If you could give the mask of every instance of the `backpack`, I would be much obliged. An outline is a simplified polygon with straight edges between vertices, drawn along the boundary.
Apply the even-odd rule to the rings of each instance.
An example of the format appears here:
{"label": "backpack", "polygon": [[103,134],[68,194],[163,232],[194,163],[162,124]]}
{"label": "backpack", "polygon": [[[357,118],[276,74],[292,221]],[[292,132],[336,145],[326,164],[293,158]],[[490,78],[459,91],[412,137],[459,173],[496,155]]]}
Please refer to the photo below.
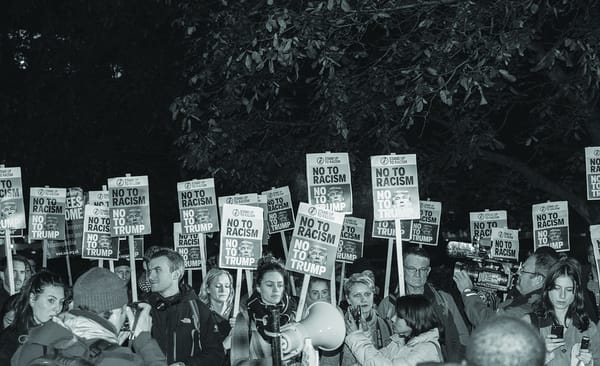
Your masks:
{"label": "backpack", "polygon": [[[72,339],[66,342],[63,340],[49,346],[44,346],[44,356],[38,358],[31,361],[27,366],[77,366],[112,365],[116,366],[125,363],[131,363],[135,361],[135,355],[121,352],[109,352],[121,347],[119,345],[109,342],[103,339],[99,339],[88,345],[82,340],[77,337],[73,337]],[[82,347],[85,348],[84,354],[80,356],[74,355],[81,352]]]}

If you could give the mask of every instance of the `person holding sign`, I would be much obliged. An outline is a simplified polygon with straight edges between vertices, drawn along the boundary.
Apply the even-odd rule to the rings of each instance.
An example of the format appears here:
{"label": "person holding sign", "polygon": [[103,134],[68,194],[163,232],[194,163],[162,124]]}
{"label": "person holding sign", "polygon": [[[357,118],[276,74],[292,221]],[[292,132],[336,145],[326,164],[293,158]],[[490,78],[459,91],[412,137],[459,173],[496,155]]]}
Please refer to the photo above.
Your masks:
{"label": "person holding sign", "polygon": [[[345,315],[347,325],[353,318],[360,319],[361,327],[362,331],[367,332],[369,340],[376,349],[381,349],[389,344],[392,333],[392,325],[390,321],[380,316],[374,306],[374,299],[375,285],[373,280],[368,274],[362,273],[356,273],[351,275],[344,284],[344,293],[349,304],[350,305]],[[349,366],[357,363],[354,350],[347,345],[343,348],[342,361],[342,366]],[[353,328],[347,326],[347,335],[356,330],[356,326]]]}
{"label": "person holding sign", "polygon": [[212,268],[207,274],[201,286],[199,294],[200,300],[208,306],[211,311],[219,331],[220,336],[226,355],[225,363],[228,364],[228,359],[227,355],[231,347],[231,332],[232,328],[231,324],[233,321],[232,317],[234,302],[234,285],[232,276],[228,271],[217,268]]}
{"label": "person holding sign", "polygon": [[224,358],[224,353],[218,330],[208,307],[198,299],[192,288],[181,282],[184,272],[184,260],[181,255],[173,250],[167,248],[156,251],[151,257],[148,270],[152,293],[148,298],[148,302],[152,305],[152,335],[157,341],[160,347],[166,355],[169,364],[188,365],[221,365]]}
{"label": "person holding sign", "polygon": [[415,366],[424,362],[443,362],[439,340],[438,323],[433,304],[423,295],[407,295],[400,297],[397,301],[393,324],[394,334],[391,338],[391,342],[385,347],[381,349],[376,348],[367,330],[366,322],[362,321],[357,324],[352,320],[347,322],[348,333],[345,342],[362,366]]}
{"label": "person holding sign", "polygon": [[[600,365],[600,335],[597,327],[589,318],[583,307],[583,283],[581,279],[581,269],[579,264],[575,259],[566,257],[560,259],[548,272],[543,285],[541,298],[534,304],[533,311],[522,318],[539,330],[545,341],[546,347],[546,365],[550,366],[577,365],[589,366],[594,365]],[[587,336],[587,342],[581,340]]]}

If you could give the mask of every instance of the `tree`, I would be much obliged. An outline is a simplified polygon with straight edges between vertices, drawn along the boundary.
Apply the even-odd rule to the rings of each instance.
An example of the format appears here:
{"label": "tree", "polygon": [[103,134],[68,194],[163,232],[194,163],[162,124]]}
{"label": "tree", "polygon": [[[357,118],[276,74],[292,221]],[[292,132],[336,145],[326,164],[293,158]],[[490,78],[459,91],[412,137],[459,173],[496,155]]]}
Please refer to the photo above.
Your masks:
{"label": "tree", "polygon": [[176,142],[180,149],[182,166],[192,172],[215,176],[224,189],[234,191],[257,191],[269,185],[288,184],[294,178],[297,198],[306,200],[302,184],[305,152],[348,151],[351,155],[357,212],[369,217],[370,186],[369,155],[391,153],[418,153],[421,196],[443,201],[447,218],[463,228],[467,212],[486,208],[510,210],[510,227],[530,227],[530,204],[548,200],[568,200],[571,208],[588,224],[600,221],[600,208],[585,201],[583,147],[600,144],[600,114],[597,97],[600,86],[599,25],[600,5],[597,1],[461,1],[457,0],[413,1],[228,1],[204,3],[182,2],[177,23],[186,33],[187,55],[183,75],[188,81],[188,93],[175,99],[171,107],[172,117],[183,127]]}

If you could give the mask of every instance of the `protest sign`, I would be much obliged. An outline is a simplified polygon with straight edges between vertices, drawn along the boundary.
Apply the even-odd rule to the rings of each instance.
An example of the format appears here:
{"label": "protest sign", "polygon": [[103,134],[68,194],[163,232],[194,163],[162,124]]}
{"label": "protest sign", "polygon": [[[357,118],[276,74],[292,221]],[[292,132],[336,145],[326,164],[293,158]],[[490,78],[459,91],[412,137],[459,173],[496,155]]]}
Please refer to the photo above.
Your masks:
{"label": "protest sign", "polygon": [[[372,232],[372,237],[388,239],[396,239],[395,220],[386,220],[384,221],[373,221]],[[402,240],[410,240],[413,222],[413,220],[400,220],[401,236]]]}
{"label": "protest sign", "polygon": [[174,245],[174,249],[183,257],[185,269],[192,270],[200,270],[203,266],[203,252],[205,245],[205,237],[203,233],[195,233],[187,234],[183,233],[181,222],[176,222],[173,227]]}
{"label": "protest sign", "polygon": [[[129,243],[128,237],[112,237],[111,240],[114,244],[116,242],[119,249],[119,258],[130,258],[129,252],[130,253]],[[133,240],[134,260],[143,260],[144,250],[144,236],[134,236]]]}
{"label": "protest sign", "polygon": [[207,179],[186,181],[177,183],[178,201],[183,234],[202,233],[219,232],[219,227],[217,203],[214,180],[212,177]]}
{"label": "protest sign", "polygon": [[111,225],[111,236],[115,237],[129,235],[145,235],[151,233],[148,179],[147,176],[128,176],[108,179],[109,202]]}
{"label": "protest sign", "polygon": [[22,229],[26,228],[25,215],[23,199],[23,193],[20,167],[10,168],[1,168],[0,169],[0,230],[11,229]]}
{"label": "protest sign", "polygon": [[403,220],[420,218],[418,183],[417,167],[415,154],[408,154],[406,155],[389,155],[371,156],[372,189],[373,193],[374,220],[381,221],[399,219]]}
{"label": "protest sign", "polygon": [[222,209],[225,204],[246,205],[250,205],[258,207],[258,194],[254,193],[250,193],[248,194],[239,194],[228,196],[224,196],[218,197],[218,202],[219,210],[221,213],[221,217],[223,216]]}
{"label": "protest sign", "polygon": [[413,220],[412,224],[410,241],[417,244],[437,246],[439,233],[441,213],[441,202],[427,201],[420,201],[420,213],[421,217],[417,220]]}
{"label": "protest sign", "polygon": [[600,200],[600,147],[586,147],[585,150],[586,174],[587,192],[587,200]]}
{"label": "protest sign", "polygon": [[84,221],[84,193],[82,188],[76,187],[71,188],[67,188],[67,192],[65,214],[66,226],[65,241],[68,252],[72,255],[76,255],[81,252]]}
{"label": "protest sign", "polygon": [[343,223],[344,219],[344,214],[314,206],[306,203],[300,203],[297,216],[296,225],[292,236],[290,252],[286,262],[286,268],[293,271],[322,278],[329,280],[335,268],[335,260]]}
{"label": "protest sign", "polygon": [[294,226],[294,214],[289,187],[285,186],[280,188],[274,188],[268,191],[263,192],[261,193],[267,197],[267,212],[269,233],[272,234],[289,230],[293,230]]}
{"label": "protest sign", "polygon": [[344,219],[337,252],[336,261],[347,263],[352,263],[357,259],[363,257],[365,226],[365,219],[346,216]]}
{"label": "protest sign", "polygon": [[[596,277],[595,275],[596,281],[600,276],[600,225],[590,225],[589,229],[590,231],[590,235],[591,245],[593,249],[594,257],[594,264],[596,272]],[[597,300],[599,296],[597,292],[594,294]]]}
{"label": "protest sign", "polygon": [[104,206],[108,207],[109,205],[109,193],[110,192],[102,190],[104,191],[89,191],[88,194],[88,203],[95,206]]}
{"label": "protest sign", "polygon": [[477,242],[483,246],[490,247],[491,228],[507,228],[507,211],[503,210],[490,211],[488,210],[482,212],[470,212],[470,229],[472,241],[473,243]]}
{"label": "protest sign", "polygon": [[118,241],[112,241],[110,235],[110,212],[108,207],[104,206],[96,206],[89,204],[84,207],[83,241],[82,246],[82,258],[91,259],[105,259],[118,260],[119,256],[119,252]]}
{"label": "protest sign", "polygon": [[568,201],[558,201],[532,205],[533,230],[534,242],[534,249],[543,246],[550,246],[558,252],[565,252],[570,250],[569,233],[568,206]]}
{"label": "protest sign", "polygon": [[320,154],[306,154],[307,174],[307,180],[309,204],[333,211],[351,214],[353,201],[352,197],[351,178],[349,160],[347,153],[324,153]]}
{"label": "protest sign", "polygon": [[38,240],[49,239],[61,241],[65,240],[65,217],[66,189],[62,188],[43,188],[38,187],[30,189],[29,232],[29,238],[32,240]]}
{"label": "protest sign", "polygon": [[514,261],[518,261],[519,257],[519,240],[518,235],[519,231],[505,228],[499,228],[495,227],[491,229],[491,234],[490,238],[491,242],[491,249],[490,254],[493,259],[501,259]]}
{"label": "protest sign", "polygon": [[224,228],[221,232],[219,259],[219,267],[224,268],[247,269],[256,269],[258,260],[261,256],[262,252],[262,247],[261,242],[264,228],[263,213],[263,208],[246,205],[241,205],[225,204],[222,208],[222,224]]}

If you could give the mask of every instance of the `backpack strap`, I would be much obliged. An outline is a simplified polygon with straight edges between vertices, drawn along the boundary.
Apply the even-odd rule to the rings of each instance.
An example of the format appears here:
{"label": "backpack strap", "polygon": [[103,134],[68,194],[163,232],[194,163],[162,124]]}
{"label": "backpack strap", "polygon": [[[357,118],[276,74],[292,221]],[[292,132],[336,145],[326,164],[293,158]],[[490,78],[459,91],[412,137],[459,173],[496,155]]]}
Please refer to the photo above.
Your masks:
{"label": "backpack strap", "polygon": [[432,340],[428,341],[428,342],[432,343],[435,347],[437,351],[438,355],[442,362],[445,361],[443,353],[440,345],[436,342]]}
{"label": "backpack strap", "polygon": [[198,351],[201,352],[202,348],[200,337],[200,318],[198,306],[195,300],[191,299],[190,298],[189,302],[192,313],[192,320],[195,328],[192,332],[192,348],[190,352],[190,356],[194,356],[195,346],[196,342],[194,341],[196,333],[198,336]]}

